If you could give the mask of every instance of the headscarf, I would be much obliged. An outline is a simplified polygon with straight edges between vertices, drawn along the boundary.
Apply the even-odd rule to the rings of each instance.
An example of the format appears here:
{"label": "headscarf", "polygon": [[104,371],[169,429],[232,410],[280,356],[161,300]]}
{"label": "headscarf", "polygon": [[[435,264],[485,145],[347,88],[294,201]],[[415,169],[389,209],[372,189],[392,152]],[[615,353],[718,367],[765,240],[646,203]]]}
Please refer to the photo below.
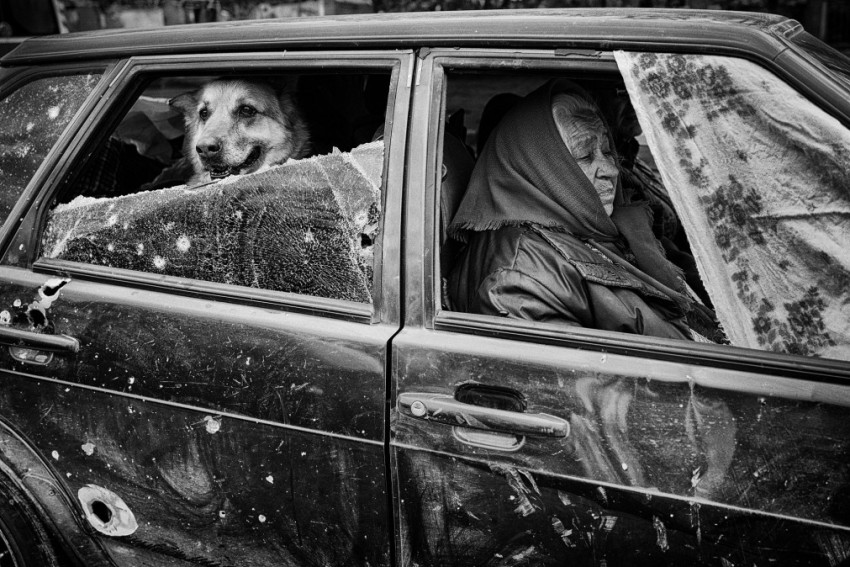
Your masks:
{"label": "headscarf", "polygon": [[[467,190],[449,228],[449,235],[458,240],[467,241],[469,232],[494,230],[507,226],[531,225],[569,233],[600,248],[608,256],[620,259],[620,264],[629,269],[623,249],[630,249],[639,270],[629,270],[663,292],[687,311],[690,302],[683,294],[684,286],[681,270],[666,259],[662,247],[651,231],[652,214],[646,202],[625,205],[619,182],[615,193],[614,212],[608,217],[593,185],[576,162],[562,139],[552,114],[551,104],[554,94],[565,93],[592,100],[580,86],[565,80],[555,80],[547,83],[518,102],[505,116],[490,136],[475,166]],[[605,124],[611,149],[615,147],[610,130]],[[597,112],[604,124],[603,113]]]}

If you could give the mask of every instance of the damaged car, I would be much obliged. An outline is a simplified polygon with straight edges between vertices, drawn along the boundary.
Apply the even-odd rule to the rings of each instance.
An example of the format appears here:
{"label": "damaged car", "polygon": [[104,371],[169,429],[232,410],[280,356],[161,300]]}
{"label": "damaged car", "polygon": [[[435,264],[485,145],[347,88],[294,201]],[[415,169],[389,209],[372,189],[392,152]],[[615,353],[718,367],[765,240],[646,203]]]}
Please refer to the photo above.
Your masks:
{"label": "damaged car", "polygon": [[[0,565],[220,566],[811,565],[850,565],[850,61],[813,38],[795,21],[771,15],[708,10],[562,10],[399,14],[246,22],[32,38],[0,63],[0,366]],[[638,202],[646,220],[643,242],[582,236],[561,219],[574,190],[537,191],[570,154],[569,170],[589,188],[591,153],[611,164],[613,210]],[[567,91],[585,102],[596,130],[586,157],[559,130],[554,100]],[[565,316],[569,296],[549,293],[566,275],[577,278],[574,293],[630,305],[628,326],[599,316],[599,303]],[[469,234],[498,229],[531,243],[498,268],[477,269],[505,254]],[[684,329],[679,337],[652,332],[659,317]]]}

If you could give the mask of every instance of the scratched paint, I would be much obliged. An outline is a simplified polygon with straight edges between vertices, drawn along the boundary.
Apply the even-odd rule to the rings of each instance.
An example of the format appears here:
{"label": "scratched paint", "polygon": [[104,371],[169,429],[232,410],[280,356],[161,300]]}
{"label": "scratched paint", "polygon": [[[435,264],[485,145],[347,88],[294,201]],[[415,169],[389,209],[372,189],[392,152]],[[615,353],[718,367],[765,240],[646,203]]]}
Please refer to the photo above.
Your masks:
{"label": "scratched paint", "polygon": [[[62,385],[4,376],[4,387],[0,392],[0,413],[18,424],[21,432],[35,447],[49,447],[77,439],[74,452],[56,452],[54,485],[72,496],[90,485],[99,486],[122,500],[139,525],[128,541],[110,522],[124,508],[106,497],[106,492],[86,490],[74,500],[87,507],[92,528],[104,528],[102,542],[120,566],[131,548],[133,555],[149,565],[179,564],[236,564],[252,567],[283,564],[313,567],[347,564],[388,565],[389,549],[385,486],[381,480],[384,468],[381,446],[362,445],[340,438],[301,433],[286,434],[286,429],[245,419],[221,416],[222,427],[214,436],[207,433],[197,410],[166,406],[136,398],[101,394]],[[91,456],[81,448],[89,439],[98,439]],[[305,452],[305,459],[292,458]],[[274,476],[274,485],[265,479]]]}
{"label": "scratched paint", "polygon": [[[132,543],[112,539],[104,544],[117,559],[132,551],[150,564],[216,562],[222,544],[244,565],[298,564],[294,556],[311,558],[305,565],[386,564],[389,551],[383,454],[378,441],[383,437],[385,397],[384,352],[392,330],[384,326],[332,320],[276,310],[246,308],[188,297],[163,302],[163,295],[76,280],[64,287],[47,312],[56,332],[76,337],[84,347],[73,358],[59,354],[49,366],[29,369],[30,374],[63,380],[61,388],[30,381],[34,389],[15,390],[6,379],[0,397],[0,413],[25,428],[27,437],[54,464],[71,497],[85,484],[103,486],[122,496],[140,521]],[[21,278],[20,270],[11,272],[0,296],[0,306],[24,319],[11,324],[29,328],[25,312],[47,280],[42,276]],[[109,389],[119,397],[75,388],[73,383]],[[82,447],[90,442],[97,445],[89,456]],[[165,411],[157,401],[179,404]],[[323,524],[309,524],[309,517],[326,519]]]}
{"label": "scratched paint", "polygon": [[529,498],[535,493],[539,494],[539,489],[531,474],[527,471],[521,470],[511,467],[502,467],[498,465],[493,465],[493,471],[503,475],[513,491],[512,499],[516,501],[515,513],[522,517],[528,516],[539,510],[539,507]]}
{"label": "scratched paint", "polygon": [[[830,530],[828,522],[850,526],[850,520],[834,502],[850,481],[843,457],[850,448],[850,415],[841,407],[773,398],[764,404],[762,395],[703,387],[704,376],[690,369],[676,382],[629,375],[625,357],[608,353],[604,374],[598,371],[599,354],[524,344],[515,350],[505,341],[464,337],[465,344],[411,331],[397,339],[397,386],[400,391],[452,393],[457,386],[472,382],[514,389],[527,397],[526,412],[548,414],[570,420],[570,435],[564,439],[528,438],[521,451],[509,454],[465,445],[443,431],[444,425],[395,414],[393,430],[400,470],[403,522],[424,535],[409,534],[411,564],[497,564],[493,549],[504,559],[525,552],[532,541],[541,564],[636,565],[718,565],[724,560],[737,565],[809,564],[813,557],[829,561],[816,532],[822,529],[839,540],[850,560],[850,537],[840,526]],[[463,520],[421,512],[440,509],[446,493],[458,494],[464,503]],[[809,518],[826,523],[816,530],[797,518]],[[465,352],[480,345],[477,355]]]}
{"label": "scratched paint", "polygon": [[669,548],[667,537],[667,531],[665,526],[663,522],[657,517],[653,517],[653,525],[655,529],[657,538],[657,544],[660,550],[666,552]]}
{"label": "scratched paint", "polygon": [[556,533],[562,540],[567,547],[575,547],[575,543],[571,539],[572,533],[573,535],[573,530],[566,528],[560,518],[553,516],[552,519],[552,526]]}

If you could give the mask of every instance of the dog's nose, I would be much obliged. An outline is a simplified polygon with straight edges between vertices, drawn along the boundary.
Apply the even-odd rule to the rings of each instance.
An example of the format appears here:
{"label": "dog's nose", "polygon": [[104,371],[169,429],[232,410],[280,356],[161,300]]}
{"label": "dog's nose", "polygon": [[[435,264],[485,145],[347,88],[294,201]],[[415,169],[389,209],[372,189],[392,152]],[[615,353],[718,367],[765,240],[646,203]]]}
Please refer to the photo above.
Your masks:
{"label": "dog's nose", "polygon": [[196,150],[199,155],[203,158],[208,158],[213,157],[221,151],[221,144],[216,140],[212,141],[203,141],[199,142],[196,146]]}

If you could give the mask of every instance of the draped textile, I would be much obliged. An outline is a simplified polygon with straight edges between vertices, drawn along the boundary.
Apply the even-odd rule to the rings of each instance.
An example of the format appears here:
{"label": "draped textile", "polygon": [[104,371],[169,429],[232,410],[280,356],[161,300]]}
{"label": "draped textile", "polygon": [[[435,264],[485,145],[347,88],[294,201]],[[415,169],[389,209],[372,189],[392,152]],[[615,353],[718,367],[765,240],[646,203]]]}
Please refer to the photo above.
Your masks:
{"label": "draped textile", "polygon": [[718,316],[733,345],[794,354],[850,360],[850,131],[764,68],[746,60],[717,56],[615,52],[615,56],[640,122],[675,207],[691,239],[692,250]]}

